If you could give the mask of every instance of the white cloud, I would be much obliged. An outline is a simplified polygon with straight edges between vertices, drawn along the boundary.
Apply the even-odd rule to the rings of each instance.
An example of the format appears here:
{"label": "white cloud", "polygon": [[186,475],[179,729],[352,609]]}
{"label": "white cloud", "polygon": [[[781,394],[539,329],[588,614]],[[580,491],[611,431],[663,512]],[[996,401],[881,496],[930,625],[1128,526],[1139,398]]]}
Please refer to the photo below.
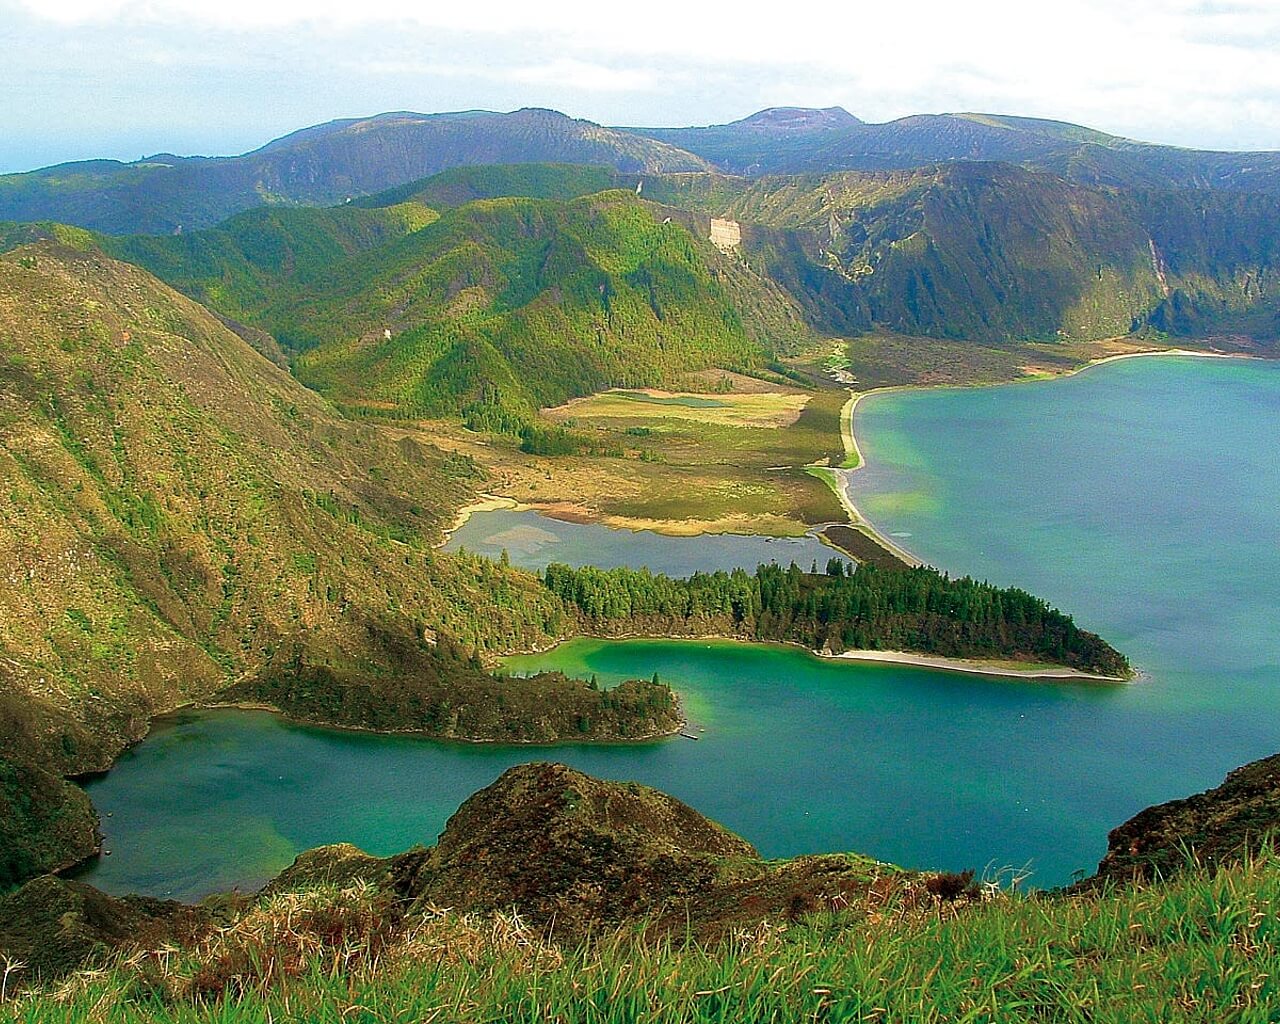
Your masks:
{"label": "white cloud", "polygon": [[657,86],[657,76],[649,69],[615,68],[580,60],[560,59],[549,63],[509,69],[499,74],[510,81],[589,91],[605,91],[628,92],[651,91]]}
{"label": "white cloud", "polygon": [[1142,138],[1188,144],[1280,147],[1280,5],[1276,0],[1063,0],[1043,4],[1021,0],[918,0],[910,4],[838,0],[761,13],[746,3],[632,0],[603,5],[599,0],[441,2],[437,0],[220,0],[0,0],[0,9],[17,7],[58,33],[111,33],[139,40],[139,52],[166,52],[174,39],[207,36],[232,76],[241,51],[278,43],[294,51],[306,46],[366,81],[459,83],[455,88],[406,90],[405,104],[420,94],[451,96],[464,86],[474,92],[462,105],[556,104],[572,114],[619,123],[691,123],[742,115],[766,104],[839,104],[872,121],[925,111],[980,110],[1063,118]]}
{"label": "white cloud", "polygon": [[527,84],[588,92],[647,92],[658,88],[658,76],[648,68],[615,67],[578,60],[561,58],[538,63],[512,64],[502,61],[483,63],[436,62],[420,59],[391,58],[357,61],[344,61],[346,70],[379,76],[420,76]]}

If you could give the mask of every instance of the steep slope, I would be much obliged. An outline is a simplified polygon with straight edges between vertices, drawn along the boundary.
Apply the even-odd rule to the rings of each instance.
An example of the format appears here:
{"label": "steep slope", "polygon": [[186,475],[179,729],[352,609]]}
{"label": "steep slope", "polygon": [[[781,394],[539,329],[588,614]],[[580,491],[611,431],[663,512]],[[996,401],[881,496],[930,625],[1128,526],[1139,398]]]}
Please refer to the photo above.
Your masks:
{"label": "steep slope", "polygon": [[459,165],[557,161],[648,173],[704,169],[703,160],[665,144],[542,109],[526,109],[507,114],[482,111],[427,115],[404,112],[330,123],[302,130],[243,156],[222,158],[156,156],[131,164],[97,160],[68,164],[24,174],[0,176],[0,220],[56,220],[110,233],[168,233],[211,226],[237,212],[266,204],[325,205],[376,192]]}
{"label": "steep slope", "polygon": [[1280,754],[1247,764],[1229,773],[1221,785],[1199,794],[1147,808],[1110,832],[1107,852],[1093,881],[1147,881],[1189,869],[1189,854],[1194,854],[1197,863],[1213,869],[1248,856],[1256,856],[1267,844],[1274,844],[1280,825]]}
{"label": "steep slope", "polygon": [[479,402],[518,413],[611,386],[662,384],[678,372],[712,366],[743,367],[758,359],[764,346],[752,340],[718,278],[721,274],[708,245],[699,245],[681,225],[660,223],[633,194],[616,191],[567,203],[508,199],[472,203],[370,259],[347,265],[314,290],[314,298],[271,309],[262,321],[288,346],[303,353],[295,362],[300,378],[323,392],[392,403],[400,410],[463,411]]}
{"label": "steep slope", "polygon": [[437,210],[451,209],[476,200],[515,197],[567,200],[616,188],[634,189],[647,176],[642,172],[622,172],[609,167],[558,163],[521,163],[512,164],[460,166],[354,201],[351,205],[358,207],[379,208],[406,202],[416,202]]}
{"label": "steep slope", "polygon": [[1278,255],[1270,225],[1280,222],[1280,198],[1269,194],[1196,191],[1118,193],[1003,164],[958,163],[912,171],[761,178],[746,188],[709,178],[685,177],[685,203],[743,223],[743,248],[750,258],[802,303],[817,330],[846,334],[879,326],[904,334],[990,342],[1092,340],[1148,329],[1188,338],[1230,332],[1274,343],[1278,298],[1271,285]]}
{"label": "steep slope", "polygon": [[[1280,199],[1272,193],[1203,189],[1117,191],[1007,164],[957,162],[914,170],[746,178],[704,173],[646,176],[642,196],[659,203],[697,237],[706,237],[710,216],[738,220],[743,236],[739,258],[802,305],[812,326],[819,332],[846,336],[881,326],[901,333],[986,342],[1090,340],[1149,330],[1184,339],[1227,334],[1271,344],[1279,334],[1273,279],[1277,258],[1274,225],[1280,222]],[[585,179],[582,168],[462,168],[388,197],[449,206],[450,199],[498,193],[567,195],[607,177],[623,186],[637,179],[602,170]],[[1053,122],[999,118],[1054,141],[1090,139],[1092,132]],[[746,324],[756,321],[756,308],[741,292],[734,296]],[[737,280],[762,281],[757,273]]]}
{"label": "steep slope", "polygon": [[[444,555],[431,548],[455,508],[475,492],[472,465],[420,442],[344,421],[321,399],[255,352],[201,308],[135,267],[45,241],[0,258],[0,590],[0,887],[37,869],[64,866],[94,849],[94,818],[82,793],[61,783],[61,776],[105,769],[122,747],[144,735],[151,716],[240,682],[310,679],[343,707],[342,693],[385,693],[422,715],[398,726],[453,736],[510,737],[555,736],[555,702],[573,710],[564,728],[579,736],[584,719],[601,735],[621,716],[602,713],[604,694],[560,679],[508,683],[506,708],[471,723],[454,705],[487,698],[496,681],[475,662],[473,651],[545,643],[566,625],[562,607],[534,578],[479,559]],[[656,708],[645,691],[636,708],[644,716]],[[312,703],[297,711],[332,721]]]}
{"label": "steep slope", "polygon": [[359,254],[384,247],[438,219],[439,213],[475,200],[511,196],[568,200],[637,181],[608,168],[559,164],[520,164],[455,168],[351,203],[328,207],[271,207],[246,211],[208,229],[175,235],[104,235],[50,222],[0,225],[0,251],[43,238],[54,238],[78,248],[98,247],[114,257],[144,267],[181,292],[228,317],[252,320],[281,298],[282,293],[301,293],[333,274],[336,266]]}
{"label": "steep slope", "polygon": [[[475,424],[509,430],[537,409],[613,385],[634,386],[665,383],[686,370],[747,367],[810,336],[793,299],[628,190],[561,200],[510,197],[467,201],[472,194],[512,189],[568,194],[597,183],[594,173],[584,182],[573,168],[472,169],[416,185],[412,199],[390,208],[306,212],[304,220],[339,215],[404,218],[395,211],[414,210],[423,227],[339,259],[331,246],[324,258],[295,262],[282,274],[277,223],[291,223],[304,214],[244,214],[220,228],[185,238],[101,240],[112,253],[133,259],[225,313],[267,330],[293,354],[300,379],[348,407],[394,415],[462,414]],[[423,198],[448,208],[450,201],[463,201],[432,222]]]}
{"label": "steep slope", "polygon": [[[747,366],[801,346],[811,332],[849,337],[878,327],[906,335],[996,344],[1098,340],[1138,332],[1185,338],[1228,337],[1271,345],[1280,334],[1280,299],[1273,286],[1280,198],[1270,193],[1200,189],[1116,191],[1006,164],[959,162],[913,170],[745,178],[703,173],[640,176],[567,164],[459,168],[364,200],[360,209],[253,211],[208,231],[177,237],[97,238],[107,252],[139,263],[225,315],[283,340],[304,380],[351,406],[403,415],[483,412],[491,426],[519,422],[533,408],[612,384],[663,383],[684,369]],[[710,217],[730,218],[741,225],[741,246],[722,252],[707,243]],[[1071,139],[1087,130],[1033,122],[1021,134]],[[39,229],[19,224],[0,234],[20,241]],[[601,185],[623,190],[588,198]]]}
{"label": "steep slope", "polygon": [[173,236],[97,236],[91,241],[116,258],[142,266],[178,290],[225,315],[239,319],[249,317],[275,300],[283,288],[303,288],[330,272],[333,266],[359,253],[393,242],[435,220],[436,212],[418,202],[403,202],[368,210],[350,205],[322,208],[261,208],[240,213],[212,229]]}

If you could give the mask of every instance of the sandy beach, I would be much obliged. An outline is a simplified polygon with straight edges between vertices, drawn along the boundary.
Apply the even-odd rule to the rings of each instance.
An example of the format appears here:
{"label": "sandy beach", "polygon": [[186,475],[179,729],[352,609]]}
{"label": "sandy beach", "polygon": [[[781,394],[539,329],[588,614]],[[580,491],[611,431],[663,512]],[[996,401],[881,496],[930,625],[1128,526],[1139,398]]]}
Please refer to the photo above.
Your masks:
{"label": "sandy beach", "polygon": [[899,664],[934,670],[949,671],[964,674],[1020,679],[1070,680],[1121,683],[1131,681],[1118,677],[1088,673],[1065,666],[1045,665],[1030,665],[1020,668],[1018,662],[1011,662],[950,658],[908,652],[873,650],[852,650],[833,655],[814,651],[817,656],[830,659]]}
{"label": "sandy beach", "polygon": [[452,526],[436,546],[441,547],[448,542],[449,537],[466,523],[472,515],[479,512],[494,511],[502,509],[520,509],[519,503],[513,499],[494,495],[480,495],[478,500],[459,509]]}

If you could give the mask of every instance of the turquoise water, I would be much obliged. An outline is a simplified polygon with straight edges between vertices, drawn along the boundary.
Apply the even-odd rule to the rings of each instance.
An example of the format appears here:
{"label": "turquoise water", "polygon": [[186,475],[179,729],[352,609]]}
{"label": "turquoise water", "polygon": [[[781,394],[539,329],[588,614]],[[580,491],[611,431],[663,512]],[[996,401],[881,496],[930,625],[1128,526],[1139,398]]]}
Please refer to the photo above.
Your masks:
{"label": "turquoise water", "polygon": [[[1038,884],[1055,884],[1097,864],[1109,829],[1145,805],[1215,784],[1229,767],[1280,749],[1280,462],[1273,444],[1280,415],[1280,364],[1166,358],[1112,363],[1066,380],[993,389],[889,394],[860,402],[857,427],[868,465],[848,479],[859,508],[913,552],[949,570],[1018,584],[1064,607],[1126,651],[1147,677],[1131,686],[1000,681],[898,667],[824,662],[792,649],[700,642],[573,642],[541,656],[511,660],[517,671],[552,666],[598,674],[604,683],[656,671],[680,689],[700,739],[614,747],[504,748],[459,746],[295,727],[256,712],[208,712],[168,722],[89,790],[103,817],[110,850],[90,878],[107,889],[193,896],[235,884],[256,885],[309,845],[346,839],[381,854],[432,841],[460,800],[518,761],[550,756],[606,777],[636,779],[672,792],[749,838],[768,856],[851,848],[906,865],[954,868],[1033,864]],[[619,532],[614,541],[622,549],[637,536]]]}
{"label": "turquoise water", "polygon": [[446,551],[468,550],[497,560],[505,549],[512,564],[539,572],[551,562],[609,568],[617,566],[646,567],[655,572],[684,577],[698,571],[745,569],[752,572],[762,563],[797,564],[807,569],[815,562],[822,568],[831,557],[843,557],[814,534],[801,537],[779,538],[751,535],[711,534],[692,537],[669,537],[650,531],[621,531],[596,524],[563,522],[532,511],[494,510],[472,514],[463,526],[453,532],[445,546]]}

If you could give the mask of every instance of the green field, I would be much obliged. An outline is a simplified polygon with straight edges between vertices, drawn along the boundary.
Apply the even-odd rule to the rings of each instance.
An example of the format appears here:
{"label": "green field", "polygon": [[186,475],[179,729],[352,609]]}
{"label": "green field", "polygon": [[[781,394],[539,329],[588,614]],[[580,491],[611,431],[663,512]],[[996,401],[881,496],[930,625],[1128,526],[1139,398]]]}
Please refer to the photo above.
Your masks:
{"label": "green field", "polygon": [[571,517],[602,521],[614,526],[654,529],[671,534],[735,531],[797,536],[813,524],[845,521],[845,512],[825,479],[812,475],[811,465],[842,465],[847,458],[841,438],[841,413],[849,394],[835,387],[804,389],[732,375],[723,377],[736,390],[711,394],[695,392],[608,391],[542,412],[540,422],[567,430],[580,444],[577,454],[546,457],[521,452],[515,442],[494,435],[484,438],[440,422],[427,427],[440,444],[442,434],[491,473],[488,490]]}

